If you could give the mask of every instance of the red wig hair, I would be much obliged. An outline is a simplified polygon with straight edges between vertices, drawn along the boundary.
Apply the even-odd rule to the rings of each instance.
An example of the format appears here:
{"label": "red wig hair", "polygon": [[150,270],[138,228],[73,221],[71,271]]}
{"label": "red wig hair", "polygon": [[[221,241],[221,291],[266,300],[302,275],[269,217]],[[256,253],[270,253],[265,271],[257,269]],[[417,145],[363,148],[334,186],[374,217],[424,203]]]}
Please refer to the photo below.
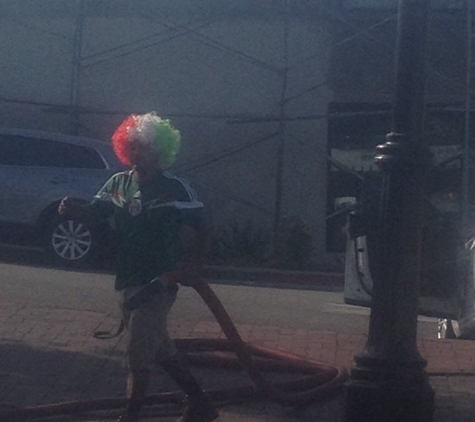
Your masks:
{"label": "red wig hair", "polygon": [[168,120],[162,119],[153,112],[141,115],[132,115],[125,119],[119,126],[112,137],[112,142],[113,148],[117,156],[122,163],[128,166],[131,164],[130,160],[128,144],[132,139],[137,139],[141,142],[146,143],[150,143],[160,155],[161,163],[163,168],[167,168],[175,162],[176,156],[180,147],[180,135],[179,131],[173,128]]}
{"label": "red wig hair", "polygon": [[136,125],[136,115],[131,115],[122,122],[119,126],[115,132],[112,137],[112,143],[114,151],[117,156],[122,163],[128,166],[130,165],[130,159],[128,149],[129,135],[130,129]]}

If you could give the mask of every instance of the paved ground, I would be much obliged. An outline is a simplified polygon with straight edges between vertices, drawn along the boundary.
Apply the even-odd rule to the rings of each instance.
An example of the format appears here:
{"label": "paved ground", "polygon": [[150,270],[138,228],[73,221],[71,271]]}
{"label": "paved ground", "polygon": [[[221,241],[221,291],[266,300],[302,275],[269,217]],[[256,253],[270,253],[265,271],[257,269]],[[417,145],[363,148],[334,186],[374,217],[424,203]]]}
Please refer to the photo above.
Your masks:
{"label": "paved ground", "polygon": [[[123,396],[125,375],[123,365],[124,341],[122,337],[106,341],[95,340],[90,334],[97,329],[112,330],[117,323],[116,314],[105,315],[90,311],[50,308],[37,309],[26,304],[22,307],[0,300],[0,404],[7,406],[28,407],[74,400],[88,400],[106,397],[117,398]],[[475,413],[475,341],[419,339],[419,351],[427,359],[431,385],[436,393],[434,422],[454,422],[473,421]],[[237,321],[237,328],[243,339],[251,343],[294,354],[330,365],[352,367],[354,355],[364,350],[365,334],[351,334],[335,331],[315,331],[303,325],[295,330],[272,325],[262,326],[250,324],[241,324]],[[298,411],[264,399],[231,404],[221,408],[220,422],[243,421],[341,421],[344,409],[343,399],[341,395]],[[174,338],[224,338],[218,323],[191,315],[187,320],[170,319],[170,331]],[[227,370],[197,369],[196,372],[207,389],[247,383],[245,375]],[[49,420],[71,422],[75,421],[102,422],[114,420],[117,411],[57,416]],[[158,372],[151,393],[175,389]],[[176,418],[171,416],[159,417],[152,408],[145,420],[170,422]],[[243,302],[242,306],[252,315],[253,306],[267,306],[263,303]],[[286,295],[296,294],[294,290],[285,290]]]}

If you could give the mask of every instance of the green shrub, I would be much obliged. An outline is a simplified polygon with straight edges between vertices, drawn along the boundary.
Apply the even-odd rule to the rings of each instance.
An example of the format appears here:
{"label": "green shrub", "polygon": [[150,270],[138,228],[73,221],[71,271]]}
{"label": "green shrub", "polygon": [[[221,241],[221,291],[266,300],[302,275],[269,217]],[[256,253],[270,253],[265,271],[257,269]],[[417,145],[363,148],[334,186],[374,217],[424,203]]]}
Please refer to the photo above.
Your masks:
{"label": "green shrub", "polygon": [[216,264],[246,266],[264,265],[269,261],[271,238],[269,230],[257,226],[249,220],[245,224],[234,223],[229,228],[219,230],[213,237],[211,244],[210,260]]}
{"label": "green shrub", "polygon": [[276,234],[273,255],[274,266],[278,268],[297,270],[302,270],[306,268],[310,261],[312,249],[312,239],[308,225],[304,221],[298,217],[292,217],[283,219]]}
{"label": "green shrub", "polygon": [[297,270],[303,270],[307,268],[310,262],[312,247],[312,239],[308,225],[299,217],[283,218],[275,237],[270,230],[257,225],[251,221],[242,224],[236,223],[225,229],[221,229],[215,233],[212,239],[209,257],[210,263],[221,265],[273,267],[282,269]]}

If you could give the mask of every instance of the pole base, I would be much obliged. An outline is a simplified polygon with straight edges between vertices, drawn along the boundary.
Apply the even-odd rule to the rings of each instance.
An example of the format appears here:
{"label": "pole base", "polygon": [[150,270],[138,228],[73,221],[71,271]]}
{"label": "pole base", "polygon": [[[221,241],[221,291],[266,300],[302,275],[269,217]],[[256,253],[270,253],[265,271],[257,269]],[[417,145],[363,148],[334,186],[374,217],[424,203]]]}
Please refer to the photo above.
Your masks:
{"label": "pole base", "polygon": [[380,372],[354,367],[350,373],[350,379],[345,385],[345,403],[344,422],[433,422],[434,392],[430,386],[425,372],[416,374],[393,371],[389,372]]}

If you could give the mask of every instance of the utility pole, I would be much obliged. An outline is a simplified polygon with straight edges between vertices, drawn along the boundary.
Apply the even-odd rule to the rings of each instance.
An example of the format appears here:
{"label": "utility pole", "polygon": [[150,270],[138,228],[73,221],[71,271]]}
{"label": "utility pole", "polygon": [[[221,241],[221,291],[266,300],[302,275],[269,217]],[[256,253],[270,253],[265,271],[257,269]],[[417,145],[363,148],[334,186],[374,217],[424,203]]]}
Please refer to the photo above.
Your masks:
{"label": "utility pole", "polygon": [[464,137],[462,149],[462,163],[461,167],[462,171],[461,195],[460,199],[461,221],[461,230],[466,230],[469,216],[469,196],[471,158],[470,145],[471,119],[471,114],[473,90],[473,42],[474,32],[472,11],[472,0],[465,0],[466,24],[467,35],[466,58],[466,82],[464,128]]}
{"label": "utility pole", "polygon": [[289,0],[286,0],[282,13],[283,19],[283,66],[281,74],[281,94],[279,104],[279,117],[278,140],[276,175],[276,185],[274,209],[273,230],[273,249],[275,250],[282,217],[282,204],[284,175],[285,153],[286,135],[287,101],[287,96],[289,65],[289,39],[290,15]]}
{"label": "utility pole", "polygon": [[425,57],[430,0],[399,0],[396,69],[396,84],[392,126],[384,144],[378,146],[375,160],[381,171],[383,190],[381,198],[380,221],[367,232],[370,249],[373,244],[372,264],[373,292],[368,338],[365,350],[355,357],[356,365],[350,372],[350,378],[345,387],[345,422],[431,422],[433,418],[434,393],[430,386],[425,368],[427,363],[420,355],[417,348],[417,312],[419,293],[420,254],[423,204],[423,189],[424,175],[429,163],[429,149],[422,144],[425,73]]}
{"label": "utility pole", "polygon": [[282,9],[283,33],[283,65],[280,73],[281,79],[281,92],[279,104],[279,118],[278,135],[277,140],[278,144],[276,158],[275,193],[272,238],[272,253],[276,253],[278,249],[282,218],[282,201],[284,194],[285,155],[287,132],[286,128],[287,110],[287,94],[288,84],[289,62],[289,41],[290,19],[290,5],[289,0],[284,0],[284,4]]}
{"label": "utility pole", "polygon": [[70,108],[71,130],[72,135],[77,135],[79,131],[79,120],[78,107],[80,103],[80,84],[81,68],[82,46],[83,31],[85,12],[86,0],[77,0],[76,23],[73,41],[72,66],[71,71],[70,98],[69,102]]}

